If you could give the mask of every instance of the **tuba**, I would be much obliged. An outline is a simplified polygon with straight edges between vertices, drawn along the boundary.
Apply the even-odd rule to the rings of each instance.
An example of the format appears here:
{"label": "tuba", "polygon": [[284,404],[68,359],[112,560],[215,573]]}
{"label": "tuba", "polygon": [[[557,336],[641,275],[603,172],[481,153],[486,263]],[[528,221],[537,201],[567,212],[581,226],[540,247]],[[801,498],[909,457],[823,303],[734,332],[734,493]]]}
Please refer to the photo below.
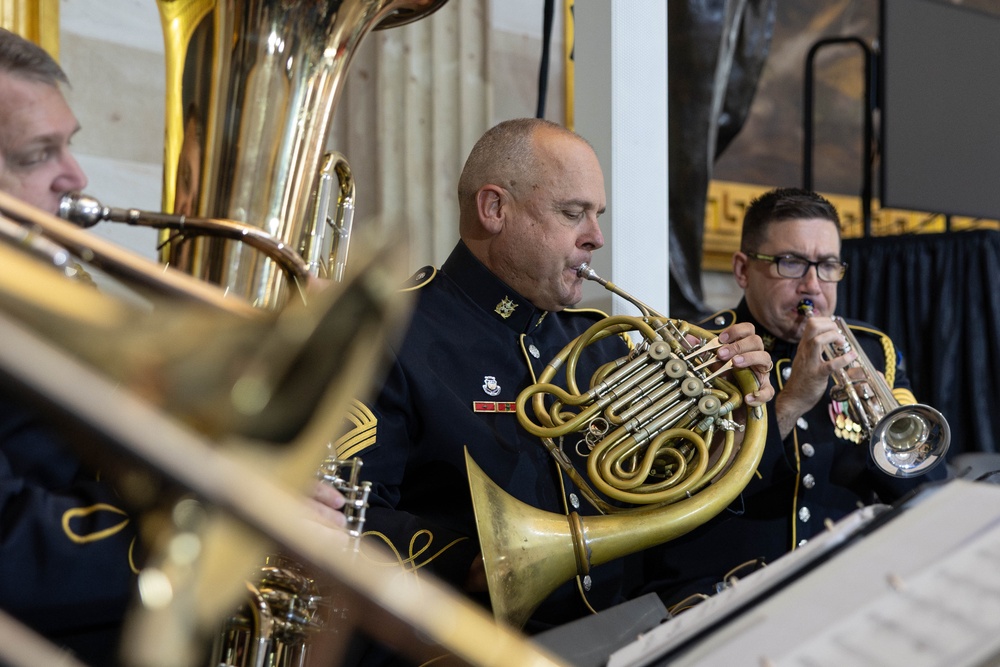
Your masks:
{"label": "tuba", "polygon": [[[342,215],[347,197],[353,211],[353,183],[342,159],[327,157],[324,150],[330,124],[352,57],[362,39],[373,29],[384,29],[417,20],[441,7],[445,0],[157,0],[165,38],[166,80],[166,116],[163,197],[165,213],[229,221],[258,228],[305,258],[315,275],[324,246],[350,228],[350,219]],[[161,232],[161,259],[177,269],[218,285],[260,307],[278,309],[289,299],[288,275],[273,257],[226,237],[180,234]],[[331,224],[324,202],[330,199],[341,202]],[[334,263],[346,260],[346,242],[334,251]],[[339,187],[329,184],[323,173],[334,175]],[[336,275],[337,266],[326,269]]]}
{"label": "tuba", "polygon": [[[361,40],[372,30],[393,27],[422,18],[445,3],[440,0],[157,0],[165,36],[166,78],[166,134],[162,215],[90,206],[98,218],[157,227],[161,232],[161,260],[181,271],[215,284],[263,309],[282,309],[291,295],[290,285],[302,289],[312,275],[338,282],[344,279],[354,212],[354,181],[348,161],[338,153],[324,151],[330,124],[351,61]],[[214,648],[212,665],[271,665],[286,667],[304,662],[310,639],[335,611],[307,572],[290,559],[270,556],[256,583],[248,583],[248,602],[227,622]],[[348,484],[339,477],[340,462],[328,458],[321,466],[321,478],[346,494],[350,535],[358,539],[367,501],[367,485],[357,486],[356,467]]]}
{"label": "tuba", "polygon": [[[569,344],[546,367],[536,383],[523,390],[517,400],[517,416],[524,429],[540,438],[558,464],[602,515],[580,517],[575,511],[566,516],[541,511],[511,497],[490,480],[467,454],[467,465],[478,531],[494,615],[513,627],[522,627],[538,604],[561,584],[574,576],[587,576],[590,568],[681,536],[723,511],[749,482],[761,458],[766,437],[766,413],[759,406],[747,410],[744,422],[737,420],[743,396],[760,388],[751,370],[734,370],[730,361],[722,365],[713,352],[721,345],[713,334],[688,323],[664,317],[598,275],[584,263],[577,273],[635,304],[642,313],[642,317],[618,316],[605,318]],[[585,390],[580,390],[574,373],[581,350],[604,337],[627,333],[642,337],[629,356],[604,364]],[[561,449],[559,440],[571,434],[587,447],[587,478],[578,472]],[[551,383],[559,369],[565,368],[567,390]],[[735,385],[724,376],[733,370]]]}
{"label": "tuba", "polygon": [[[830,392],[831,399],[847,403],[850,417],[859,428],[861,437],[869,440],[870,455],[880,470],[892,476],[904,478],[923,475],[943,461],[950,444],[950,426],[942,414],[931,406],[920,404],[900,405],[883,376],[877,372],[843,318],[832,317],[845,342],[841,344],[831,344],[822,352],[828,360],[855,350],[857,358],[846,367],[833,374],[834,384]],[[799,310],[806,317],[813,317],[813,305],[810,299],[803,299],[799,304]]]}

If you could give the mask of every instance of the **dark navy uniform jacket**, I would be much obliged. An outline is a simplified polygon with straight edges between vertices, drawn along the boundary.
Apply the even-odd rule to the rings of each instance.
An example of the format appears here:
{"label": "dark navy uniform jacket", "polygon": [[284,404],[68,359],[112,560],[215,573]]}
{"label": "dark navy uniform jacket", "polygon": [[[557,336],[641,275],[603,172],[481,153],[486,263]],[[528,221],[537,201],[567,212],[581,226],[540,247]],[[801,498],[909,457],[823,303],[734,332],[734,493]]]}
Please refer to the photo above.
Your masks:
{"label": "dark navy uniform jacket", "polygon": [[[828,394],[799,420],[787,438],[781,442],[775,411],[775,401],[768,402],[768,437],[757,473],[738,499],[717,517],[684,536],[647,552],[645,563],[651,590],[656,590],[669,606],[693,594],[711,595],[728,572],[757,559],[767,564],[824,530],[826,520],[838,521],[860,506],[879,502],[891,503],[922,484],[946,477],[945,465],[939,465],[925,475],[906,479],[894,477],[879,470],[869,457],[869,443],[837,426],[838,415],[846,408],[831,401]],[[902,357],[887,335],[869,325],[849,319],[848,324],[872,364],[884,374],[900,403],[914,403]],[[779,394],[790,373],[798,345],[775,338],[751,316],[744,300],[736,309],[714,314],[699,326],[717,333],[737,321],[752,321],[771,355],[774,366],[770,381]],[[745,576],[751,569],[744,568],[734,573]]]}
{"label": "dark navy uniform jacket", "polygon": [[120,628],[132,588],[133,571],[130,561],[135,529],[112,488],[83,466],[73,451],[31,409],[0,395],[0,608],[56,643],[73,651],[77,658],[91,665],[115,665]]}
{"label": "dark navy uniform jacket", "polygon": [[[541,311],[492,274],[461,242],[438,272],[429,267],[414,275],[412,287],[418,299],[413,319],[370,415],[356,419],[360,427],[337,447],[340,455],[360,455],[363,465],[361,477],[374,483],[364,537],[389,543],[408,570],[429,571],[461,589],[476,555],[480,552],[466,468],[465,447],[492,481],[514,497],[538,509],[562,515],[568,512],[595,513],[554,462],[538,437],[530,435],[519,425],[513,409],[517,396],[567,344],[604,316],[596,311]],[[594,568],[589,594],[576,579],[560,587],[535,614],[527,630],[536,631],[580,617],[588,612],[586,601],[597,611],[621,600],[621,561]],[[585,389],[596,366],[628,354],[628,344],[615,335],[588,347],[578,366],[579,384]],[[573,452],[576,443],[568,439],[563,449],[578,463],[584,461]]]}

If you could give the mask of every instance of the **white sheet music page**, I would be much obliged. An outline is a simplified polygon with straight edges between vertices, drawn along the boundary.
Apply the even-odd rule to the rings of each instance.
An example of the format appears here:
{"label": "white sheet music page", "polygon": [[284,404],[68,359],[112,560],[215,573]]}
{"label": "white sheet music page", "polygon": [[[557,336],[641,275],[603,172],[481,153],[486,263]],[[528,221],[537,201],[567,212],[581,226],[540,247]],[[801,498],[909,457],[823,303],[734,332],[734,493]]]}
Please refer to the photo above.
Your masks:
{"label": "white sheet music page", "polygon": [[[669,655],[669,666],[832,667],[868,666],[949,667],[991,664],[1000,653],[1000,486],[955,480],[927,494],[906,510],[822,563],[812,566],[817,554],[830,549],[829,540],[842,541],[849,532],[843,521],[823,536],[656,629],[612,655],[607,667],[642,667]],[[796,571],[805,572],[798,580],[760,600],[761,594]],[[852,515],[850,521],[863,523],[865,518]],[[691,646],[679,647],[696,636]]]}

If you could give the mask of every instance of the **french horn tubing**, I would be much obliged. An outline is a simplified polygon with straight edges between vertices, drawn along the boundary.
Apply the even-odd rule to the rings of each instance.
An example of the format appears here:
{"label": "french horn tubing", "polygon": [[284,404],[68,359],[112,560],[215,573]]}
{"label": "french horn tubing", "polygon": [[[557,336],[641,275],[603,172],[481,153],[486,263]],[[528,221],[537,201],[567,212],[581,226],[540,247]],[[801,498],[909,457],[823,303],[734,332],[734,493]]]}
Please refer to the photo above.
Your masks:
{"label": "french horn tubing", "polygon": [[[749,482],[761,458],[766,437],[766,412],[760,407],[747,408],[742,422],[738,420],[743,396],[760,388],[751,370],[737,369],[715,357],[719,342],[713,334],[689,323],[664,317],[583,265],[577,270],[580,276],[597,282],[637,306],[643,316],[614,316],[603,319],[564,347],[540,375],[536,383],[523,390],[517,400],[517,416],[524,429],[539,437],[558,464],[602,515],[557,514],[541,511],[517,500],[498,487],[466,453],[473,503],[494,616],[513,627],[522,627],[536,607],[558,586],[574,576],[586,576],[591,568],[681,536],[723,511]],[[587,388],[581,389],[575,376],[580,351],[596,341],[630,331],[642,338],[628,356],[608,362],[595,373]],[[587,479],[578,473],[562,449],[565,442],[587,453]],[[564,368],[566,389],[553,382]]]}
{"label": "french horn tubing", "polygon": [[[834,373],[830,396],[832,400],[846,403],[850,417],[860,428],[861,437],[868,440],[870,456],[881,471],[893,476],[905,478],[923,475],[942,462],[950,445],[950,426],[942,414],[933,407],[922,404],[900,404],[884,377],[874,367],[843,317],[831,317],[844,340],[844,344],[832,343],[822,351],[826,359],[836,358],[854,350],[858,357],[844,368]],[[804,298],[798,305],[799,311],[806,317],[814,316],[813,301]]]}

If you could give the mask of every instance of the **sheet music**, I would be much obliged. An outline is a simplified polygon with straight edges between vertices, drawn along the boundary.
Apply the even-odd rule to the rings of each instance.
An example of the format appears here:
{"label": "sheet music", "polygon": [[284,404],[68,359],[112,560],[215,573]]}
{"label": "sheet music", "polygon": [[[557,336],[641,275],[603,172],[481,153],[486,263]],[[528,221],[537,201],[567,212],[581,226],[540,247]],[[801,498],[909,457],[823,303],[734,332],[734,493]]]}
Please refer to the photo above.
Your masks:
{"label": "sheet music", "polygon": [[[927,666],[951,667],[986,664],[1000,653],[1000,486],[955,480],[935,490],[869,534],[863,536],[825,562],[815,565],[817,553],[830,550],[829,540],[842,540],[855,531],[839,524],[814,547],[816,540],[709,600],[667,622],[611,656],[607,667],[641,667],[664,659],[671,667],[733,665],[760,667]],[[762,595],[797,570],[802,577],[768,596]],[[852,514],[852,523],[862,519]]]}
{"label": "sheet music", "polygon": [[880,505],[859,509],[801,547],[764,568],[755,571],[729,588],[707,599],[641,637],[634,643],[616,652],[610,657],[607,667],[637,667],[648,663],[651,655],[658,655],[702,632],[722,614],[733,613],[797,572],[807,567],[820,556],[843,543],[888,507]]}
{"label": "sheet music", "polygon": [[1000,643],[1000,526],[994,526],[991,531],[927,569],[912,580],[890,582],[891,589],[819,635],[771,663],[778,667],[869,667],[873,665],[905,665],[909,667],[926,667],[979,664],[997,653]]}

